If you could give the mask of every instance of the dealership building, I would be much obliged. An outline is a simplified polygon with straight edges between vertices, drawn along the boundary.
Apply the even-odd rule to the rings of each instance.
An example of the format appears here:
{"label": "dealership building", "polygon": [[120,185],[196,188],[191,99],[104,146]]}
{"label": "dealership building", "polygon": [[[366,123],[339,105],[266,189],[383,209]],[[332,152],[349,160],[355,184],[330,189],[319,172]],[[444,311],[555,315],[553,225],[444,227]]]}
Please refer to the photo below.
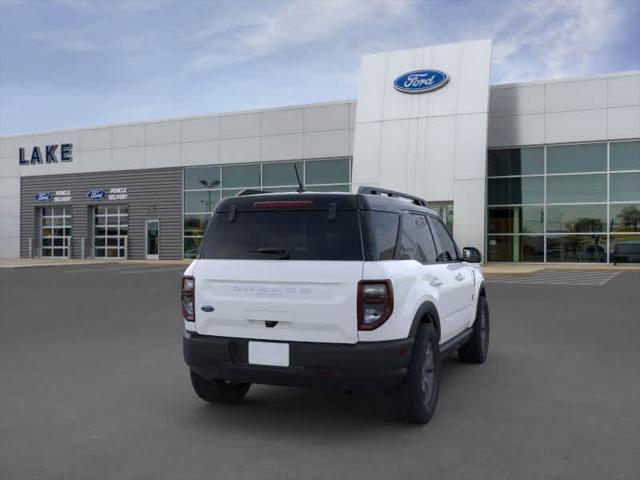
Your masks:
{"label": "dealership building", "polygon": [[439,212],[461,246],[477,246],[489,262],[638,262],[640,254],[640,72],[500,85],[490,85],[491,45],[490,39],[367,55],[362,57],[357,100],[353,100],[31,134],[0,137],[0,257],[49,257],[135,259],[182,259],[196,256],[205,227],[218,201],[248,188],[276,192],[296,190],[295,164],[308,191],[355,191],[362,185],[380,186],[424,197]]}

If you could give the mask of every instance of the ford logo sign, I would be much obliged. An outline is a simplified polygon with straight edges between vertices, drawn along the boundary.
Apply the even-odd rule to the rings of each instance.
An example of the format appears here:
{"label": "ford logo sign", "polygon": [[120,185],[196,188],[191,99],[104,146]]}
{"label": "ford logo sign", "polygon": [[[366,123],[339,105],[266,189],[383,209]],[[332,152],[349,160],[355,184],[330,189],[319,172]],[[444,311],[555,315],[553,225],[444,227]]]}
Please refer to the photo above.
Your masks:
{"label": "ford logo sign", "polygon": [[449,79],[447,74],[438,70],[417,70],[405,73],[397,77],[394,82],[395,89],[404,93],[423,93],[433,91],[445,86]]}
{"label": "ford logo sign", "polygon": [[41,202],[47,202],[52,200],[53,196],[51,192],[38,192],[35,196],[35,200]]}
{"label": "ford logo sign", "polygon": [[87,193],[87,195],[88,199],[93,200],[102,200],[106,198],[108,194],[104,191],[100,190],[93,190]]}

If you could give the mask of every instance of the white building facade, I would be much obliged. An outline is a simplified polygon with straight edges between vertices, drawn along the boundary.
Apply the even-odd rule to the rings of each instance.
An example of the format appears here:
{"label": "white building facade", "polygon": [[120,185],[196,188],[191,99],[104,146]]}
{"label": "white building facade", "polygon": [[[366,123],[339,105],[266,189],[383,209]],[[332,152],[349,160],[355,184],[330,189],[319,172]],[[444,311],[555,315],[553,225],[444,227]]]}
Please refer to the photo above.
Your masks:
{"label": "white building facade", "polygon": [[491,41],[483,40],[370,55],[362,58],[357,100],[35,134],[0,137],[0,257],[37,256],[171,259],[196,256],[210,213],[220,199],[247,187],[282,192],[297,186],[293,167],[296,163],[308,189],[322,191],[355,191],[361,185],[381,186],[421,196],[440,211],[460,246],[476,246],[490,262],[638,262],[640,243],[640,72],[490,86]]}

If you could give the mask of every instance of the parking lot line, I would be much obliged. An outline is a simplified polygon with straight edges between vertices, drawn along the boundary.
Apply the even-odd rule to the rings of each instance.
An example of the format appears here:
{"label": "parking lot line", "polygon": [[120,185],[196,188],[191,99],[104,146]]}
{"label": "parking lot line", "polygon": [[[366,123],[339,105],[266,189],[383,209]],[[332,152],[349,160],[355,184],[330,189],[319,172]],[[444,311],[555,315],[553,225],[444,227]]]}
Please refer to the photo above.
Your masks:
{"label": "parking lot line", "polygon": [[616,276],[621,272],[565,271],[559,272],[543,271],[525,276],[512,276],[501,278],[491,278],[487,279],[487,283],[504,284],[530,284],[553,285],[597,286],[602,286]]}

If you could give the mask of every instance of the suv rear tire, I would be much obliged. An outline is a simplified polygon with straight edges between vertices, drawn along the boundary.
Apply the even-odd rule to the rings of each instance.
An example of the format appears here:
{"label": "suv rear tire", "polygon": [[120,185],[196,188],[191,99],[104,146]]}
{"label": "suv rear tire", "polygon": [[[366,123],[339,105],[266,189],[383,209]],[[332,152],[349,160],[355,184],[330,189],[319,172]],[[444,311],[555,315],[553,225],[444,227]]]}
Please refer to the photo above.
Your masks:
{"label": "suv rear tire", "polygon": [[473,326],[472,334],[468,341],[458,349],[458,354],[461,360],[468,363],[483,363],[486,359],[488,354],[489,340],[489,312],[487,300],[484,296],[479,296],[476,317]]}
{"label": "suv rear tire", "polygon": [[197,395],[202,399],[208,402],[214,403],[235,404],[242,402],[252,383],[238,383],[228,382],[224,380],[209,380],[199,375],[191,370],[190,375],[193,388]]}
{"label": "suv rear tire", "polygon": [[394,416],[399,420],[409,423],[426,424],[431,420],[436,408],[439,390],[440,378],[440,366],[437,334],[432,324],[421,324],[416,335],[411,360],[406,378],[403,384],[389,392],[389,400]]}

